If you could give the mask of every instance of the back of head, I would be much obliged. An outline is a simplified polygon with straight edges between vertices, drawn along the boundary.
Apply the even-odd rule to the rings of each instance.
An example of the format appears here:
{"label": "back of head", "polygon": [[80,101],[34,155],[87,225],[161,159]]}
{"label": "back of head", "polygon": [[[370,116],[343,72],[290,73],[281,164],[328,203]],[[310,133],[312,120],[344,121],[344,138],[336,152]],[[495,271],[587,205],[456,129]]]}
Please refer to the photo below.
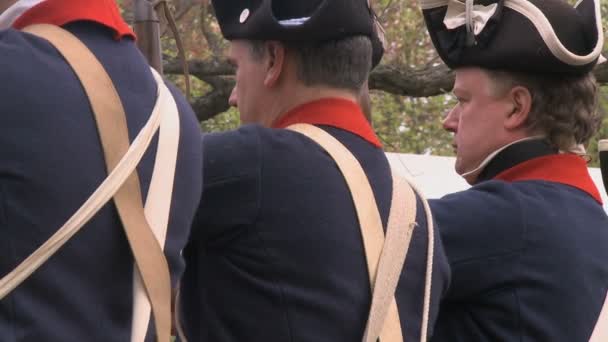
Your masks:
{"label": "back of head", "polygon": [[339,39],[319,42],[285,42],[287,49],[295,58],[298,79],[305,85],[311,87],[323,87],[349,90],[358,93],[364,83],[368,77],[370,70],[372,55],[372,47],[370,39],[365,36],[359,35]]}

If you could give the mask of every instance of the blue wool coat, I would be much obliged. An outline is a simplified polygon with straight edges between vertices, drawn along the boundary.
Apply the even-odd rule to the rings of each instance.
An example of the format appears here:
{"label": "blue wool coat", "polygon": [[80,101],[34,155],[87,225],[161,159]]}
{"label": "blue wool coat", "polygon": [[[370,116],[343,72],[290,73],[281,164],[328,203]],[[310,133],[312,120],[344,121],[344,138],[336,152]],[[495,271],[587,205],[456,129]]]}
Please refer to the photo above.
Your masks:
{"label": "blue wool coat", "polygon": [[[75,74],[48,42],[13,29],[0,31],[0,160],[0,274],[7,274],[53,234],[93,192],[107,175],[98,135],[89,103]],[[0,341],[129,341],[131,332],[133,272],[133,259],[114,205],[110,202],[55,255],[18,288],[0,302]],[[75,22],[65,27],[83,41],[100,60],[115,84],[126,111],[130,137],[134,138],[148,118],[154,105],[157,86],[144,59],[131,39],[115,40],[113,31],[92,22]],[[185,267],[180,252],[186,243],[194,213],[200,197],[202,161],[199,126],[191,109],[181,95],[173,89],[180,113],[181,131],[171,212],[165,249],[174,285]],[[156,137],[138,168],[143,196],[147,193],[154,163],[157,141]],[[154,340],[151,331],[148,341]]]}
{"label": "blue wool coat", "polygon": [[[182,283],[183,315],[187,336],[194,341],[314,341],[361,341],[371,302],[369,282],[360,231],[351,197],[343,177],[332,159],[313,140],[292,131],[249,125],[232,132],[205,135],[204,141],[204,189],[191,240],[185,252],[187,267]],[[419,340],[427,246],[426,218],[419,199],[417,217],[420,225],[415,232],[396,296],[405,340]],[[389,165],[383,151],[353,133],[334,127],[320,126],[344,144],[362,165],[371,183],[384,225],[388,218],[392,187]],[[437,235],[435,252],[431,308],[431,330],[436,317],[439,298],[446,288],[448,279],[447,262]]]}
{"label": "blue wool coat", "polygon": [[434,341],[520,341],[587,342],[596,322],[608,288],[608,219],[597,199],[597,191],[590,178],[584,161],[576,156],[557,155],[540,141],[517,144],[506,150],[490,165],[481,182],[470,189],[431,202],[434,217],[438,222],[452,272],[451,286],[441,305]]}

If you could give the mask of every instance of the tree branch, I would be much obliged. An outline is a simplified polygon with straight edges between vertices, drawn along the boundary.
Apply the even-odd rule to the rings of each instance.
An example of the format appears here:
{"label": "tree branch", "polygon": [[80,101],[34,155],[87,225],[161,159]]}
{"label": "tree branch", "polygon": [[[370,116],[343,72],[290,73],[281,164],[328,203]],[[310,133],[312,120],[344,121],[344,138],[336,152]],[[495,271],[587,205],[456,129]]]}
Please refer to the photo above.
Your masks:
{"label": "tree branch", "polygon": [[[426,97],[439,95],[451,91],[454,81],[454,73],[443,64],[432,65],[416,70],[401,66],[381,64],[371,73],[369,83],[370,89],[379,90],[396,95],[416,97]],[[214,89],[201,97],[194,99],[193,106],[200,120],[204,121],[228,109],[228,99],[234,84],[234,79],[229,76],[234,76],[235,68],[223,58],[211,58],[204,60],[189,60],[190,74],[210,85]],[[608,84],[608,62],[595,67],[594,73],[600,86]],[[182,74],[182,69],[179,61],[173,59],[165,62],[164,69],[166,74]]]}
{"label": "tree branch", "polygon": [[[183,0],[178,2],[178,3],[175,7],[175,13],[172,13],[174,19],[177,24],[196,4],[201,1],[195,0]],[[168,26],[165,18],[161,18],[161,37],[164,37],[166,35]]]}
{"label": "tree branch", "polygon": [[[215,76],[233,76],[236,70],[226,59],[213,57],[203,60],[197,59],[188,61],[188,66],[190,74],[201,80],[205,80],[206,77]],[[181,63],[178,59],[174,58],[172,59],[165,59],[163,66],[165,73],[175,75],[184,73]]]}
{"label": "tree branch", "polygon": [[371,72],[369,83],[370,89],[381,90],[393,94],[405,96],[420,97],[425,97],[438,95],[450,91],[453,85],[454,79],[453,73],[444,64],[440,64],[419,70],[415,70],[407,68],[389,65],[380,65]]}
{"label": "tree branch", "polygon": [[196,114],[199,121],[205,121],[229,109],[228,101],[231,91],[234,86],[234,79],[225,77],[212,77],[207,79],[208,83],[213,84],[213,90],[201,97],[196,98],[192,104],[192,106]]}

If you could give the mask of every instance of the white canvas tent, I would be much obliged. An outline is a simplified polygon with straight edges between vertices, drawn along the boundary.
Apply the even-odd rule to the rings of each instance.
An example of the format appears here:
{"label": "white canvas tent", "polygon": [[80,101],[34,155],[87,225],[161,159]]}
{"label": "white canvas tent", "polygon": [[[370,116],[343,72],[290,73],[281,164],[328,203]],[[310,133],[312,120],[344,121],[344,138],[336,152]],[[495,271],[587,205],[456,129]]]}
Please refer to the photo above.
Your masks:
{"label": "white canvas tent", "polygon": [[[415,182],[426,197],[431,198],[439,198],[446,194],[455,192],[467,189],[469,186],[454,170],[455,157],[447,157],[423,155],[386,153],[389,161],[397,171]],[[601,175],[601,171],[597,168],[589,168],[590,174],[601,194],[604,204],[604,208],[608,213],[608,198],[603,185]]]}

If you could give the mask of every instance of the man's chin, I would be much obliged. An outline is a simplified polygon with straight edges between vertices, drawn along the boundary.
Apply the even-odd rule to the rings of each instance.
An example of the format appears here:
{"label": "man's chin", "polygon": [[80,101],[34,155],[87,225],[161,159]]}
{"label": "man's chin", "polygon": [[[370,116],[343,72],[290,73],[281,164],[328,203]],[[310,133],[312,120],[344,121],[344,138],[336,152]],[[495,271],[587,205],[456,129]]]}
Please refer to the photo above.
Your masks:
{"label": "man's chin", "polygon": [[466,171],[463,166],[459,163],[459,159],[457,158],[455,162],[454,169],[454,170],[457,174],[462,176]]}
{"label": "man's chin", "polygon": [[472,173],[462,165],[459,164],[457,158],[454,169],[456,173],[460,176],[470,185],[474,185],[477,179],[478,172]]}

